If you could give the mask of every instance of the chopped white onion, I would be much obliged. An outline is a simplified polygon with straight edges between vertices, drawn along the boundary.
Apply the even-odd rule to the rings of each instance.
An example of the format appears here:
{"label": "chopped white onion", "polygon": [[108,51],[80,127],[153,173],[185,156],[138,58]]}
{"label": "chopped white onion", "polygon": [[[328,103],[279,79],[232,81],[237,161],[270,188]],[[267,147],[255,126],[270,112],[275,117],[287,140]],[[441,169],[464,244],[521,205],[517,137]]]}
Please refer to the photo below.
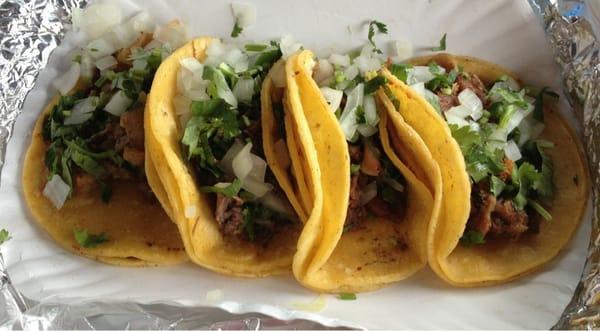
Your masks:
{"label": "chopped white onion", "polygon": [[512,90],[512,91],[516,91],[520,90],[520,86],[518,82],[511,77],[509,76],[505,76],[504,79],[506,83],[506,86]]}
{"label": "chopped white onion", "polygon": [[176,114],[178,115],[180,119],[181,127],[185,127],[191,116],[191,100],[187,97],[179,94],[174,97],[173,102]]}
{"label": "chopped white onion", "polygon": [[424,82],[421,82],[417,83],[410,85],[411,88],[420,95],[423,96],[425,96],[425,91],[426,91]]}
{"label": "chopped white onion", "polygon": [[[407,80],[410,85],[422,82],[427,82],[433,79],[435,76],[430,72],[429,67],[425,66],[415,66],[412,68],[407,69],[408,75]],[[442,67],[440,67],[442,73],[445,73],[445,69]]]}
{"label": "chopped white onion", "polygon": [[362,206],[366,204],[371,201],[371,200],[377,196],[377,185],[376,181],[372,181],[371,183],[367,184],[364,188],[360,197],[359,204],[360,205]]}
{"label": "chopped white onion", "polygon": [[222,59],[223,56],[227,50],[227,47],[218,39],[211,41],[206,50],[206,58],[204,62],[206,65],[217,66],[223,62]]}
{"label": "chopped white onion", "polygon": [[357,65],[356,64],[352,64],[345,69],[343,73],[346,80],[353,80],[359,73],[359,69]]}
{"label": "chopped white onion", "polygon": [[122,91],[117,91],[111,98],[104,108],[105,111],[110,113],[116,116],[119,116],[126,111],[126,109],[132,104],[132,100],[127,97]]}
{"label": "chopped white onion", "polygon": [[166,44],[175,49],[183,45],[187,40],[187,27],[179,21],[174,21],[162,26],[156,26],[153,36],[154,39]]}
{"label": "chopped white onion", "polygon": [[136,31],[131,24],[120,24],[112,27],[111,30],[110,39],[113,45],[118,48],[125,48],[130,46],[139,36],[139,32]]}
{"label": "chopped white onion", "polygon": [[350,58],[348,54],[343,55],[332,53],[329,58],[329,62],[331,62],[331,64],[340,66],[344,67],[348,67],[350,64]]}
{"label": "chopped white onion", "polygon": [[209,97],[205,90],[210,81],[202,79],[203,71],[203,66],[196,58],[185,58],[180,60],[180,67],[177,76],[177,88],[180,93],[192,100],[207,100]]}
{"label": "chopped white onion", "polygon": [[360,124],[359,126],[358,124],[357,130],[361,135],[365,137],[369,137],[377,133],[378,131],[378,127],[376,126],[372,126],[365,124]]}
{"label": "chopped white onion", "polygon": [[188,205],[187,207],[186,205],[184,212],[184,216],[187,218],[194,218],[197,216],[198,212],[196,206],[192,205]]}
{"label": "chopped white onion", "polygon": [[79,80],[81,68],[79,63],[73,62],[69,70],[59,77],[53,81],[54,87],[63,95],[67,95],[75,86]]}
{"label": "chopped white onion", "polygon": [[233,159],[237,156],[244,147],[244,146],[240,141],[236,140],[228,150],[220,161],[219,166],[226,174],[230,175],[234,175],[233,169],[232,166]]}
{"label": "chopped white onion", "polygon": [[340,107],[343,96],[343,91],[336,90],[329,87],[321,87],[320,89],[323,96],[327,102],[329,106],[330,110],[334,112]]}
{"label": "chopped white onion", "polygon": [[363,101],[364,93],[364,84],[360,82],[353,90],[348,93],[348,97],[342,114],[340,118],[340,125],[345,136],[348,141],[352,141],[358,128],[357,120],[356,111],[359,105],[362,105]]}
{"label": "chopped white onion", "polygon": [[86,121],[94,115],[92,114],[96,107],[98,103],[98,97],[89,97],[77,102],[74,106],[69,117],[64,120],[64,125],[75,125],[80,124]]}
{"label": "chopped white onion", "polygon": [[98,59],[112,54],[117,51],[118,47],[111,42],[108,37],[103,37],[93,40],[87,45],[86,49],[89,53],[94,59]]}
{"label": "chopped white onion", "polygon": [[[143,49],[146,51],[161,47],[162,45],[163,44],[159,41],[157,40],[153,40],[146,44]],[[163,58],[165,57],[163,54]]]}
{"label": "chopped white onion", "polygon": [[471,118],[476,121],[483,115],[483,105],[480,98],[470,89],[467,88],[460,92],[458,96],[458,100],[462,106],[470,110],[470,114]]}
{"label": "chopped white onion", "polygon": [[313,78],[318,86],[323,86],[328,85],[332,78],[334,74],[334,68],[332,64],[328,60],[324,59],[320,59],[317,61],[317,65],[313,73]]}
{"label": "chopped white onion", "polygon": [[460,116],[450,115],[446,113],[445,116],[446,116],[446,120],[449,124],[453,124],[459,126],[457,127],[461,127],[469,125],[468,121],[461,117]]}
{"label": "chopped white onion", "polygon": [[234,87],[233,92],[234,95],[238,101],[248,104],[251,103],[254,93],[254,79],[250,78],[240,78]]}
{"label": "chopped white onion", "polygon": [[377,111],[374,95],[367,95],[365,96],[364,97],[363,106],[366,123],[370,126],[374,126],[373,127],[377,125],[379,121],[379,117]]}
{"label": "chopped white onion", "polygon": [[43,195],[52,202],[52,203],[57,209],[61,209],[69,195],[70,191],[70,187],[64,181],[60,176],[55,174],[46,184],[43,191]]}
{"label": "chopped white onion", "polygon": [[117,60],[112,56],[110,55],[105,57],[104,57],[97,60],[95,64],[97,68],[101,71],[112,67],[118,64]]}
{"label": "chopped white onion", "polygon": [[238,178],[243,182],[246,178],[252,169],[254,164],[253,163],[253,159],[251,156],[252,143],[249,142],[238,152],[232,160],[232,169],[234,174]]}
{"label": "chopped white onion", "polygon": [[273,185],[248,177],[242,183],[242,188],[247,191],[253,194],[256,198],[260,198],[264,196],[266,194],[273,189]]}
{"label": "chopped white onion", "polygon": [[132,64],[132,69],[138,71],[143,71],[146,69],[147,65],[148,64],[146,59],[140,58],[142,59],[134,59],[133,63]]}
{"label": "chopped white onion", "polygon": [[146,11],[142,11],[131,18],[129,22],[135,32],[153,32],[155,24],[152,16]]}
{"label": "chopped white onion", "polygon": [[377,70],[382,66],[383,62],[380,58],[373,56],[374,52],[366,56],[365,55],[361,55],[354,59],[354,65],[355,63],[358,67],[358,68],[362,74],[373,71]]}
{"label": "chopped white onion", "polygon": [[96,38],[104,34],[113,26],[119,24],[122,20],[122,14],[120,6],[115,3],[106,1],[91,4],[84,9],[74,11],[73,22],[74,31],[83,31],[88,38]]}
{"label": "chopped white onion", "polygon": [[510,140],[504,148],[505,155],[511,160],[514,161],[518,161],[522,156],[518,146],[517,145],[513,140]]}
{"label": "chopped white onion", "polygon": [[533,139],[537,139],[542,132],[544,131],[545,127],[544,123],[537,121],[531,114],[525,118],[519,125],[520,135],[518,144],[520,146],[524,144],[528,140]]}
{"label": "chopped white onion", "polygon": [[234,45],[230,45],[229,50],[223,54],[222,61],[234,68],[235,72],[243,72],[247,70],[249,65],[249,58],[247,54],[243,52],[238,48]]}
{"label": "chopped white onion", "polygon": [[283,61],[279,61],[275,63],[271,69],[270,74],[272,80],[274,85],[279,88],[285,88],[287,83],[286,80],[285,65]]}
{"label": "chopped white onion", "polygon": [[86,52],[81,53],[80,70],[80,76],[83,80],[87,82],[91,82],[91,80],[93,77],[95,69],[95,65],[94,61],[90,55]]}
{"label": "chopped white onion", "polygon": [[517,108],[510,117],[505,127],[507,133],[509,133],[517,127],[518,127],[522,120],[532,111],[532,107],[531,107],[527,110],[525,110],[521,108]]}
{"label": "chopped white onion", "polygon": [[414,53],[414,48],[412,42],[411,42],[407,40],[398,40],[394,42],[394,47],[396,55],[396,60],[398,61],[402,61],[412,57]]}
{"label": "chopped white onion", "polygon": [[470,115],[472,111],[468,108],[462,105],[457,105],[459,106],[454,106],[445,112],[445,116],[448,117],[458,117],[464,119]]}
{"label": "chopped white onion", "polygon": [[256,21],[256,7],[254,4],[242,2],[233,2],[231,5],[234,17],[238,26],[242,28],[246,28],[250,27],[254,25]]}
{"label": "chopped white onion", "polygon": [[302,45],[301,43],[296,43],[294,38],[290,35],[286,35],[280,39],[280,47],[282,54],[282,59],[286,59],[291,55],[300,49],[301,49]]}

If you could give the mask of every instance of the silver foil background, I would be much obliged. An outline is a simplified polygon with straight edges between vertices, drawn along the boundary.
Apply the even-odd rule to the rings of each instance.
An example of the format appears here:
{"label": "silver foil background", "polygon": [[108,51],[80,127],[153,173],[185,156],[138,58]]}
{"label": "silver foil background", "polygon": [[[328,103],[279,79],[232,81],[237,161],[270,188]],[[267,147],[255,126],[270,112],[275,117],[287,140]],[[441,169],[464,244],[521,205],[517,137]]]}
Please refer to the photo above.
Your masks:
{"label": "silver foil background", "polygon": [[[579,284],[570,303],[554,328],[563,329],[577,328],[590,329],[600,329],[600,65],[600,45],[594,35],[592,23],[585,17],[585,2],[598,0],[528,0],[534,11],[538,14],[547,34],[548,41],[554,48],[556,61],[562,68],[565,91],[583,126],[584,140],[593,182],[593,226],[587,261]],[[145,304],[130,302],[91,301],[68,304],[55,302],[35,302],[24,297],[13,287],[0,252],[0,329],[211,329],[257,330],[262,329],[324,329],[324,325],[304,320],[280,321],[261,314],[249,314],[235,315],[217,308],[203,307],[190,307],[164,302]],[[72,7],[84,7],[87,1],[67,0],[0,0],[0,172],[4,161],[6,148],[14,122],[20,113],[25,98],[34,85],[37,75],[46,65],[49,55],[62,41]]]}

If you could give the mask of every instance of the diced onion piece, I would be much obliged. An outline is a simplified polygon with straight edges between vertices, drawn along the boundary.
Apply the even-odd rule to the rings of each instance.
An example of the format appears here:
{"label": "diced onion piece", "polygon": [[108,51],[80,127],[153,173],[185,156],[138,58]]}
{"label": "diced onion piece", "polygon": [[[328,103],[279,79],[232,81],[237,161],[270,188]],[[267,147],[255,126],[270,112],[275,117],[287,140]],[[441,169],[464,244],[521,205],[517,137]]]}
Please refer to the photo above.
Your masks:
{"label": "diced onion piece", "polygon": [[234,87],[233,92],[234,95],[238,101],[248,104],[251,103],[254,93],[254,79],[250,78],[240,78]]}
{"label": "diced onion piece", "polygon": [[270,209],[285,215],[293,215],[294,213],[290,206],[288,202],[281,197],[276,195],[272,192],[269,192],[263,196],[261,200],[262,204],[263,204]]}
{"label": "diced onion piece", "polygon": [[139,32],[153,32],[155,23],[153,17],[146,11],[142,11],[134,16],[128,21],[134,31]]}
{"label": "diced onion piece", "polygon": [[243,182],[246,178],[252,169],[254,164],[253,163],[253,159],[251,156],[252,143],[250,142],[244,146],[232,160],[232,169],[234,174],[238,178]]}
{"label": "diced onion piece", "polygon": [[184,216],[187,218],[194,218],[197,216],[198,212],[196,206],[192,205],[187,205],[185,208],[184,212]]}
{"label": "diced onion piece", "polygon": [[369,137],[377,133],[378,131],[378,127],[376,126],[372,126],[364,124],[360,124],[359,126],[358,124],[357,130],[361,135],[365,137]]}
{"label": "diced onion piece", "polygon": [[82,123],[86,121],[92,117],[92,113],[95,109],[97,105],[98,101],[98,97],[89,97],[76,103],[72,110],[70,115],[64,121],[64,125],[77,125]]}
{"label": "diced onion piece", "polygon": [[254,25],[256,21],[256,7],[254,4],[242,2],[233,2],[231,5],[234,17],[238,26],[242,28],[246,28],[250,27]]}
{"label": "diced onion piece", "polygon": [[411,88],[420,95],[423,96],[425,95],[425,87],[424,82],[420,82],[418,83],[417,83],[410,85]]}
{"label": "diced onion piece", "polygon": [[360,196],[359,205],[363,206],[364,205],[371,201],[371,200],[377,196],[377,185],[376,181],[372,181],[372,182],[368,184],[364,187],[361,195]]}
{"label": "diced onion piece", "polygon": [[413,56],[414,52],[414,48],[412,43],[410,41],[406,40],[398,40],[394,42],[394,48],[396,55],[396,60],[398,61],[402,61],[407,59]]}
{"label": "diced onion piece", "polygon": [[505,76],[504,79],[505,82],[507,87],[513,91],[516,91],[520,90],[520,85],[516,80],[509,76]]}
{"label": "diced onion piece", "polygon": [[350,59],[349,55],[345,54],[346,55],[336,54],[335,53],[330,55],[329,60],[333,65],[336,65],[344,67],[348,67],[350,64]]}
{"label": "diced onion piece", "polygon": [[513,140],[510,140],[504,148],[505,155],[510,159],[513,161],[518,161],[522,156],[518,146],[517,145]]}
{"label": "diced onion piece", "polygon": [[445,116],[448,117],[458,117],[462,119],[464,119],[470,115],[471,114],[471,110],[463,105],[458,105],[460,106],[454,106],[445,112]]}
{"label": "diced onion piece", "polygon": [[483,114],[483,105],[480,98],[470,89],[465,89],[459,93],[458,98],[460,104],[470,110],[470,115],[473,120],[477,121]]}
{"label": "diced onion piece", "polygon": [[249,60],[248,55],[235,46],[231,44],[229,50],[223,54],[223,61],[229,65],[233,68],[235,72],[243,72],[247,70],[249,65]]}
{"label": "diced onion piece", "polygon": [[340,118],[340,125],[345,136],[348,141],[352,141],[358,128],[357,120],[356,111],[359,105],[362,105],[363,101],[364,93],[364,84],[360,82],[349,94],[344,109]]}
{"label": "diced onion piece", "polygon": [[529,115],[519,124],[520,135],[518,144],[521,146],[528,140],[533,139],[537,139],[542,132],[544,131],[545,127],[544,123],[536,120],[533,116]]}
{"label": "diced onion piece", "polygon": [[302,43],[296,43],[294,39],[291,35],[286,35],[280,39],[280,49],[282,53],[282,59],[286,59],[297,51],[302,47]]}
{"label": "diced onion piece", "polygon": [[119,6],[112,2],[97,2],[99,3],[94,3],[86,7],[85,9],[74,12],[73,24],[75,30],[81,30],[90,38],[96,38],[104,34],[113,26],[119,24],[122,20],[122,14],[120,6]]}
{"label": "diced onion piece", "polygon": [[273,186],[269,184],[262,181],[257,180],[253,178],[247,177],[242,183],[242,188],[247,191],[253,194],[257,198],[261,198],[266,194],[273,189]]}
{"label": "diced onion piece", "polygon": [[86,49],[89,53],[94,59],[98,59],[112,54],[117,51],[118,47],[113,44],[107,37],[102,37],[97,39],[93,40],[87,45]]}
{"label": "diced onion piece", "polygon": [[274,147],[275,152],[277,160],[281,169],[288,169],[291,163],[289,152],[288,148],[287,147],[286,141],[282,139],[280,139],[275,142]]}
{"label": "diced onion piece", "polygon": [[75,62],[74,61],[68,71],[64,73],[64,74],[53,81],[54,87],[63,95],[67,94],[74,88],[78,81],[80,76],[80,64]]}
{"label": "diced onion piece", "polygon": [[221,301],[224,299],[224,294],[223,290],[219,289],[215,289],[207,292],[206,293],[206,301],[212,302]]}
{"label": "diced onion piece", "polygon": [[94,75],[95,65],[94,61],[90,55],[86,52],[81,53],[80,70],[80,76],[83,80],[90,83]]}
{"label": "diced onion piece", "polygon": [[446,120],[448,123],[449,124],[453,124],[458,126],[461,127],[469,125],[468,121],[467,121],[463,118],[459,116],[454,115],[450,115],[446,112],[445,117],[446,115]]}
{"label": "diced onion piece", "polygon": [[173,48],[178,48],[184,44],[187,40],[187,29],[185,25],[178,21],[173,21],[163,26],[158,26],[156,27],[153,35],[153,39],[157,40],[163,43],[168,45]]}
{"label": "diced onion piece", "polygon": [[[429,67],[425,66],[415,66],[412,68],[408,69],[408,76],[407,80],[410,85],[422,82],[426,83],[436,77],[430,72]],[[442,73],[446,73],[443,67],[440,67]]]}
{"label": "diced onion piece", "polygon": [[353,80],[359,73],[359,69],[357,65],[355,64],[353,64],[346,68],[343,72],[346,80]]}
{"label": "diced onion piece", "polygon": [[329,106],[330,110],[334,112],[340,107],[343,96],[343,91],[336,90],[329,87],[321,87],[320,89],[323,96],[327,102]]}
{"label": "diced onion piece", "polygon": [[135,59],[132,64],[132,69],[138,71],[142,71],[146,69],[147,65],[147,60],[145,59]]}
{"label": "diced onion piece", "polygon": [[217,66],[223,62],[222,59],[223,56],[227,50],[226,46],[218,39],[211,41],[207,48],[206,53],[206,58],[204,62],[206,65]]}
{"label": "diced onion piece", "polygon": [[361,55],[354,59],[354,65],[355,63],[358,67],[358,68],[362,74],[373,71],[377,70],[382,66],[383,62],[380,58],[372,56],[373,53],[370,54],[366,56],[365,55]]}
{"label": "diced onion piece", "polygon": [[230,175],[234,175],[232,164],[233,160],[241,151],[244,147],[244,146],[240,141],[236,140],[228,150],[225,154],[221,160],[219,165],[222,170],[227,174]]}
{"label": "diced onion piece", "polygon": [[181,65],[177,75],[177,88],[180,93],[192,100],[207,100],[209,97],[205,90],[209,83],[210,82],[202,78],[204,66],[194,58],[185,58],[179,61]]}
{"label": "diced onion piece", "polygon": [[187,97],[179,94],[174,97],[173,102],[176,114],[179,116],[181,125],[184,128],[191,116],[191,100]]}
{"label": "diced onion piece", "polygon": [[317,61],[317,65],[313,73],[313,78],[318,86],[323,86],[328,85],[332,78],[334,74],[334,68],[332,64],[328,60],[324,59],[320,59]]}
{"label": "diced onion piece", "polygon": [[117,60],[112,56],[110,55],[105,57],[104,57],[97,60],[95,64],[97,68],[101,71],[112,67],[118,64]]}
{"label": "diced onion piece", "polygon": [[[153,40],[146,44],[143,49],[146,51],[161,47],[162,45],[163,44],[159,41],[157,40]],[[163,57],[164,59],[164,54]]]}
{"label": "diced onion piece", "polygon": [[250,178],[263,182],[265,177],[267,166],[267,164],[265,160],[256,155],[252,154],[250,154],[252,161],[253,164],[252,169],[246,178],[246,179]]}
{"label": "diced onion piece", "polygon": [[531,112],[531,108],[527,110],[525,110],[521,108],[517,108],[509,119],[505,127],[507,133],[509,133],[517,127],[519,126],[519,125],[526,116]]}
{"label": "diced onion piece", "polygon": [[119,116],[126,111],[126,109],[132,104],[132,100],[125,95],[122,91],[117,91],[111,98],[104,108],[105,111],[114,115]]}
{"label": "diced onion piece", "polygon": [[112,31],[111,35],[113,43],[117,48],[125,48],[130,46],[139,36],[139,32],[136,31],[131,24],[120,24],[112,27],[111,31]]}
{"label": "diced onion piece", "polygon": [[46,184],[43,191],[43,195],[52,202],[52,203],[57,209],[61,209],[69,195],[70,191],[70,187],[64,181],[60,176],[55,174]]}
{"label": "diced onion piece", "polygon": [[376,126],[379,121],[379,118],[376,107],[375,99],[373,95],[366,95],[368,96],[364,96],[363,106],[366,123],[370,126]]}
{"label": "diced onion piece", "polygon": [[286,87],[287,81],[286,83],[285,65],[283,61],[279,61],[275,63],[271,69],[270,74],[272,80],[274,85],[279,88],[283,88]]}

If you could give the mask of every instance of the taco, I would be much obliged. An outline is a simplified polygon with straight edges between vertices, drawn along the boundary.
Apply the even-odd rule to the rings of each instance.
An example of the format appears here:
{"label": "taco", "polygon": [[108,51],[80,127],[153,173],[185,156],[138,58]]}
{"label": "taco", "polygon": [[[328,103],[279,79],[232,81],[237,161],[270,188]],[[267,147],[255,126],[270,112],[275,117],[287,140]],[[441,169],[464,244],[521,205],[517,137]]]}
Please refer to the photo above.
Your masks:
{"label": "taco", "polygon": [[[105,43],[102,49],[89,46],[74,58],[74,65],[81,73],[81,77],[73,89],[53,98],[36,122],[23,167],[23,186],[26,202],[33,216],[59,245],[78,254],[110,264],[130,266],[166,265],[184,262],[187,258],[177,229],[147,184],[147,174],[145,167],[143,116],[146,95],[149,91],[155,71],[170,47],[154,39],[151,33],[133,30],[131,21],[120,26],[122,32],[128,32],[127,39]],[[180,24],[173,22],[167,28],[178,29]],[[90,45],[102,44],[93,40]]]}
{"label": "taco", "polygon": [[432,268],[442,279],[456,286],[484,286],[508,281],[532,272],[551,260],[565,247],[577,228],[586,206],[589,182],[585,159],[576,135],[552,104],[544,101],[544,96],[556,95],[546,89],[537,90],[523,86],[514,74],[493,64],[473,58],[440,54],[411,60],[409,64],[393,64],[387,69],[380,70],[389,83],[378,95],[387,105],[389,116],[401,117],[422,137],[442,171],[443,191],[442,211],[436,224],[432,225],[430,233],[429,262]]}
{"label": "taco", "polygon": [[188,255],[194,263],[220,273],[249,277],[260,277],[289,272],[302,226],[320,205],[314,198],[318,181],[307,175],[316,171],[304,160],[314,158],[312,148],[306,148],[305,138],[299,136],[295,126],[304,119],[291,117],[284,100],[285,81],[283,52],[277,43],[247,45],[242,49],[214,38],[199,38],[188,43],[173,53],[158,69],[146,106],[146,141],[151,162],[156,168],[156,179],[149,183],[155,191],[164,189],[166,199],[161,203],[169,207],[183,239]]}
{"label": "taco", "polygon": [[[348,56],[338,55],[331,56],[338,61],[334,73],[328,60],[314,60],[311,51],[304,51],[289,59],[286,65],[287,83],[286,97],[295,116],[305,116],[308,127],[300,129],[300,136],[311,136],[317,154],[323,203],[322,216],[308,220],[306,227],[314,228],[317,232],[300,238],[293,266],[294,275],[303,285],[319,291],[334,292],[355,292],[375,289],[389,283],[401,280],[413,274],[427,263],[427,235],[429,222],[436,214],[432,195],[404,161],[415,158],[413,154],[428,154],[426,146],[417,134],[407,125],[391,123],[384,112],[378,111],[374,93],[385,81],[371,77],[372,70],[364,70],[359,74],[356,65],[362,59],[359,56],[352,64]],[[430,161],[426,167],[440,178],[436,163]],[[357,74],[340,78],[343,72],[355,69]],[[371,48],[367,47],[363,54],[374,54]]]}

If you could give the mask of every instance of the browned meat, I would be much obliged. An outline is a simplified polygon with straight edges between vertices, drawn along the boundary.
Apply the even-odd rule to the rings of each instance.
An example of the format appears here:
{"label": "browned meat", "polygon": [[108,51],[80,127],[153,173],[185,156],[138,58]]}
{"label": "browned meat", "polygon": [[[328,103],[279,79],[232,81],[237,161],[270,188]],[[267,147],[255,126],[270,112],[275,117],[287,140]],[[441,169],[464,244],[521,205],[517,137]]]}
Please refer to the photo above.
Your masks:
{"label": "browned meat", "polygon": [[458,105],[458,100],[456,96],[457,95],[448,95],[441,93],[443,92],[438,92],[437,94],[439,99],[440,107],[442,112],[448,111],[451,108]]}
{"label": "browned meat", "polygon": [[504,170],[500,173],[499,178],[504,181],[506,182],[510,179],[511,179],[514,163],[513,161],[505,157],[503,160],[505,166]]}
{"label": "browned meat", "polygon": [[390,208],[390,207],[381,197],[377,196],[376,197],[369,201],[366,205],[367,210],[376,216],[385,218],[389,218],[393,216],[393,212]]}
{"label": "browned meat", "polygon": [[230,198],[217,193],[217,198],[215,212],[215,217],[219,226],[220,231],[225,235],[230,235],[235,236],[241,234],[243,230],[244,219],[242,211],[243,200],[238,197]]}
{"label": "browned meat", "polygon": [[125,147],[123,151],[123,159],[125,160],[132,165],[136,167],[142,167],[144,166],[145,158],[145,153],[143,149],[134,148],[130,147]]}
{"label": "browned meat", "polygon": [[469,229],[477,231],[484,236],[490,231],[492,221],[491,216],[493,210],[496,204],[496,198],[490,192],[474,189],[471,195],[471,210],[469,219],[467,225]]}
{"label": "browned meat", "polygon": [[127,136],[127,146],[139,149],[144,149],[144,110],[143,106],[139,106],[129,111],[123,113],[120,118],[120,126],[124,129]]}
{"label": "browned meat", "polygon": [[127,142],[127,138],[125,132],[118,124],[111,122],[106,124],[104,129],[96,133],[89,138],[89,146],[94,150],[102,151],[105,150],[114,149],[118,152],[122,151]]}
{"label": "browned meat", "polygon": [[458,75],[456,82],[458,85],[458,92],[468,89],[472,90],[481,100],[484,105],[486,104],[486,96],[487,92],[485,86],[478,76],[474,74],[469,74],[467,78],[467,76],[460,74],[462,75]]}
{"label": "browned meat", "polygon": [[102,162],[101,163],[103,167],[106,171],[108,175],[107,177],[113,179],[118,179],[131,180],[135,178],[134,174],[126,169],[122,167],[119,167],[112,162],[107,160],[106,160]]}
{"label": "browned meat", "polygon": [[73,194],[77,195],[82,194],[88,193],[94,190],[97,186],[97,181],[93,176],[81,171],[77,171],[72,178],[73,182]]}
{"label": "browned meat", "polygon": [[361,163],[363,157],[362,156],[362,150],[361,146],[354,145],[348,144],[349,152],[351,161],[354,163]]}
{"label": "browned meat", "polygon": [[130,47],[121,49],[117,52],[116,59],[121,64],[125,64],[129,65],[132,63],[129,59],[133,48],[142,48],[152,41],[152,33],[142,33]]}
{"label": "browned meat", "polygon": [[351,185],[350,189],[349,202],[345,224],[345,228],[351,228],[359,224],[361,219],[366,215],[364,207],[360,205],[361,192],[360,181],[361,174],[357,173],[351,177]]}
{"label": "browned meat", "polygon": [[498,236],[504,235],[509,237],[516,238],[528,230],[528,215],[523,211],[517,211],[512,201],[500,199],[495,205],[494,209],[491,215],[492,219],[491,227],[489,233]]}
{"label": "browned meat", "polygon": [[364,145],[363,152],[363,157],[360,168],[360,171],[365,174],[371,176],[378,176],[382,170],[382,167],[378,157],[378,155],[376,155],[376,151],[367,145]]}

